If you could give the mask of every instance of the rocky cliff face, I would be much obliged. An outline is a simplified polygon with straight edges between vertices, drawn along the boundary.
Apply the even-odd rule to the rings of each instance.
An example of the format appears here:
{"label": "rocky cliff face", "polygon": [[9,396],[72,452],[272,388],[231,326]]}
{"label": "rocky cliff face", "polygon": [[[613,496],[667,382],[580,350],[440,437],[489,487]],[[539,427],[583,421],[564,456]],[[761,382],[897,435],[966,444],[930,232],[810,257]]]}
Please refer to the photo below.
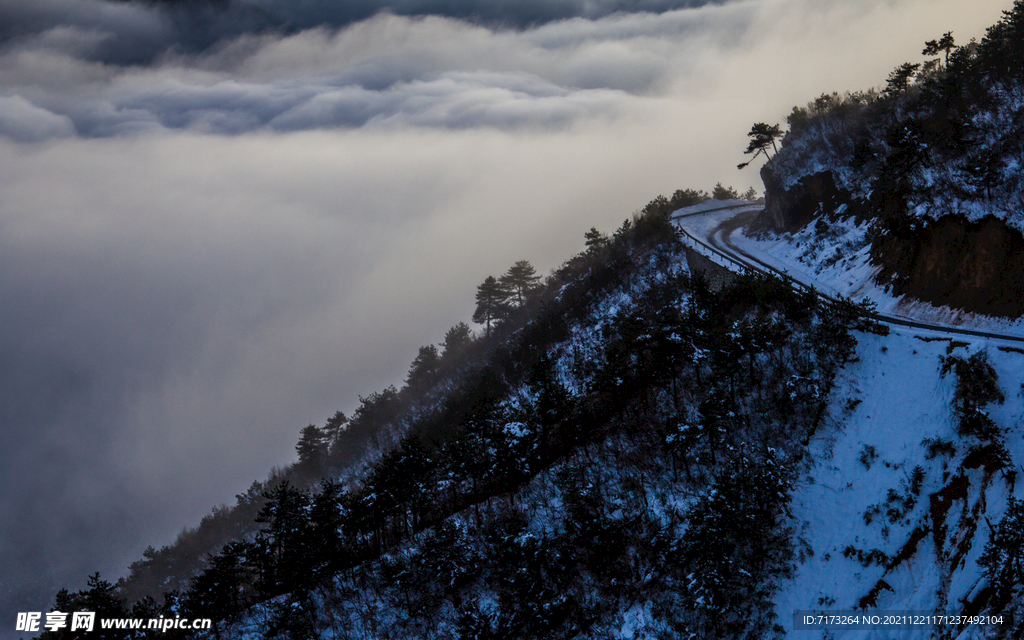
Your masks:
{"label": "rocky cliff face", "polygon": [[767,164],[761,171],[761,177],[766,189],[766,201],[764,213],[752,224],[751,229],[756,232],[765,231],[780,233],[795,233],[822,216],[829,217],[840,215],[844,217],[863,215],[865,207],[846,190],[838,187],[832,173],[827,171],[805,176],[787,189]]}
{"label": "rocky cliff face", "polygon": [[[989,315],[1015,317],[1024,314],[1024,233],[991,215],[975,222],[961,216],[945,216],[937,219],[924,218],[910,230],[897,235],[882,230],[877,224],[872,233],[871,262],[881,268],[876,278],[878,284],[891,287],[895,295],[903,294],[930,303]],[[766,208],[750,227],[750,232],[796,233],[818,219],[826,222],[849,217],[876,222],[880,204],[861,201],[836,184],[833,173],[826,171],[806,176],[786,188],[768,165],[761,172],[766,191]]]}
{"label": "rocky cliff face", "polygon": [[975,222],[956,216],[947,216],[927,223],[905,237],[877,236],[872,246],[872,261],[883,267],[876,279],[881,284],[889,284],[897,294],[904,294],[932,303],[997,316],[1017,317],[1024,314],[1024,234],[992,216]]}

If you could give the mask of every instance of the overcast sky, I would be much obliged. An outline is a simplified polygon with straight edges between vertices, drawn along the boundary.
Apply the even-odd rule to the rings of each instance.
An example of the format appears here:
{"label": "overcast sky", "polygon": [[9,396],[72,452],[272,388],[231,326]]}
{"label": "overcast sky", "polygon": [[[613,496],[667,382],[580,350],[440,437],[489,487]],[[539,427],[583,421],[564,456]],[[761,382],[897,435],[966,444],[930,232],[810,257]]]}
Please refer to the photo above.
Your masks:
{"label": "overcast sky", "polygon": [[401,381],[419,346],[440,341],[447,327],[470,318],[476,284],[524,258],[546,272],[583,248],[583,233],[592,226],[610,231],[654,196],[685,187],[709,189],[717,182],[761,189],[756,167],[736,171],[752,122],[782,122],[791,108],[823,93],[880,86],[893,66],[921,59],[922,43],[952,29],[960,41],[982,36],[1011,0],[739,0],[731,2],[589,0],[405,0],[344,3],[325,0],[232,0],[216,9],[162,10],[151,5],[93,0],[0,0],[0,487],[0,638],[14,633],[14,611],[48,610],[60,585],[78,589],[96,569],[113,580],[150,544],[160,547],[219,503],[228,503],[274,465],[291,462],[300,428],[356,406],[358,397]]}

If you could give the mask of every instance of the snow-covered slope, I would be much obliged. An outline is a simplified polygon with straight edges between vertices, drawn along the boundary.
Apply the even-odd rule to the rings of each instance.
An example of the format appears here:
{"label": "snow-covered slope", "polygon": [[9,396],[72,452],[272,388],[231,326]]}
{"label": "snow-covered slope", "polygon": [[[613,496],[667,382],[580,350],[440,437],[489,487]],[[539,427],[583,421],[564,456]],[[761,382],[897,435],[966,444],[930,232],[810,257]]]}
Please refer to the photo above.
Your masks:
{"label": "snow-covered slope", "polygon": [[855,327],[878,331],[842,307],[789,288],[783,281],[750,273],[712,288],[689,272],[688,258],[663,213],[655,212],[625,223],[613,238],[598,238],[537,294],[546,299],[477,344],[490,348],[475,375],[429,398],[420,415],[456,416],[409,426],[407,437],[343,485],[324,486],[313,496],[281,484],[267,491],[260,534],[222,550],[179,602],[184,611],[220,608],[215,634],[223,638],[278,637],[359,638],[623,638],[779,636],[786,617],[771,598],[792,579],[803,547],[796,537],[801,521],[790,516],[794,482],[803,476],[811,434],[827,432],[835,378],[856,347]]}
{"label": "snow-covered slope", "polygon": [[[842,369],[829,402],[827,428],[819,431],[809,445],[809,461],[794,489],[792,506],[800,559],[792,581],[784,581],[775,608],[787,631],[825,638],[830,636],[801,629],[793,616],[799,611],[868,614],[911,612],[919,615],[984,613],[987,582],[979,560],[988,543],[992,525],[1002,520],[1010,497],[1023,498],[1016,485],[1016,472],[1024,461],[1024,351],[1018,341],[893,325],[888,336],[860,335],[856,358]],[[864,224],[848,218],[792,234],[743,235],[742,229],[753,213],[737,204],[736,208],[702,211],[690,208],[675,212],[674,219],[691,236],[708,242],[697,250],[713,251],[712,242],[745,262],[753,258],[829,295],[871,300],[881,313],[923,322],[985,330],[1012,336],[1023,335],[1021,321],[987,317],[895,297],[872,281],[877,268],[870,266]],[[953,361],[990,362],[1005,402],[985,404],[984,410],[998,427],[1007,459],[985,461],[983,440],[964,434],[956,408],[958,381]],[[997,625],[924,624],[892,632],[911,638],[997,637],[1006,630]],[[843,630],[843,638],[875,638],[884,628]]]}
{"label": "snow-covered slope", "polygon": [[[776,600],[779,615],[790,627],[794,610],[852,610],[870,605],[867,614],[906,611],[960,614],[985,584],[978,560],[989,538],[989,524],[1001,521],[1010,495],[1024,498],[1013,473],[1024,459],[1021,387],[1024,353],[1003,350],[984,340],[954,341],[912,330],[896,329],[888,337],[861,336],[856,361],[847,365],[838,380],[838,389],[830,404],[830,426],[811,443],[812,462],[794,492],[793,513],[807,555]],[[1005,404],[989,407],[991,418],[1003,429],[1013,464],[997,472],[964,461],[972,444],[958,435],[952,405],[956,378],[940,375],[940,360],[948,355],[967,356],[986,351],[1006,394]],[[959,628],[924,625],[915,631],[898,631],[900,638],[957,637]],[[938,442],[952,442],[956,453],[937,454],[928,447]],[[843,638],[877,638],[878,631],[846,631]]]}

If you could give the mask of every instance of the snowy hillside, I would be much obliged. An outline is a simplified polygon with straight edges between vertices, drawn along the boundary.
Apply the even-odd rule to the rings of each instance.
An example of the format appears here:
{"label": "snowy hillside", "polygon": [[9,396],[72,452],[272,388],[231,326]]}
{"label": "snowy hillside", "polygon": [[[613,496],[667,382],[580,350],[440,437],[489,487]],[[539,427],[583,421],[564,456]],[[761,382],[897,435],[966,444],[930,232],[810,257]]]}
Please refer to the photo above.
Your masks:
{"label": "snowy hillside", "polygon": [[[1024,357],[1020,351],[1003,350],[983,340],[963,342],[911,330],[896,329],[888,337],[866,336],[860,340],[857,362],[846,365],[830,405],[830,428],[817,436],[811,446],[813,463],[794,490],[793,507],[799,537],[814,555],[797,567],[795,578],[786,584],[776,600],[778,611],[827,609],[852,610],[869,606],[879,612],[911,611],[979,614],[984,607],[970,608],[988,583],[978,562],[989,539],[990,526],[1003,519],[1009,496],[1022,497],[1015,473],[1024,457],[1021,387]],[[982,440],[959,435],[953,408],[957,377],[940,373],[940,362],[950,354],[966,359],[986,353],[1005,393],[1005,402],[984,407],[1003,431],[1009,460],[996,462],[980,454]],[[900,631],[900,638],[956,637],[961,629],[926,625],[915,632]],[[843,638],[876,638],[872,631],[849,632]]]}
{"label": "snowy hillside", "polygon": [[[653,637],[683,633],[775,634],[777,620],[768,598],[792,571],[793,544],[787,510],[794,463],[803,456],[799,436],[817,429],[835,368],[848,355],[844,320],[778,283],[753,277],[714,293],[689,277],[680,246],[669,236],[649,249],[633,250],[618,283],[595,296],[567,327],[564,337],[552,343],[527,377],[513,383],[446,441],[428,451],[420,467],[430,469],[420,489],[443,503],[450,493],[471,496],[479,485],[495,486],[477,499],[453,501],[468,505],[411,537],[394,536],[394,522],[384,529],[393,541],[379,557],[364,546],[382,534],[342,528],[341,538],[372,555],[312,591],[290,592],[259,605],[222,631],[241,637],[305,628],[322,637],[382,638],[387,637]],[[391,490],[378,467],[354,489],[350,510]],[[816,350],[810,337],[825,331],[837,341],[838,351]],[[589,277],[560,286],[560,299],[572,298]],[[600,251],[609,251],[634,234],[628,231]],[[465,463],[458,452],[466,447],[479,453]],[[741,355],[757,331],[757,348]]]}
{"label": "snowy hillside", "polygon": [[[1022,390],[1024,354],[1019,340],[969,337],[959,333],[893,326],[888,336],[862,335],[855,358],[842,369],[829,402],[827,429],[818,432],[809,447],[810,459],[794,489],[793,507],[800,558],[793,580],[785,582],[775,604],[788,630],[809,633],[795,628],[794,611],[942,614],[1001,612],[1007,603],[994,604],[991,593],[1000,588],[987,578],[980,560],[990,540],[990,532],[1004,516],[1011,497],[1020,498],[1015,475],[1024,454]],[[742,226],[760,212],[736,203],[730,209],[706,212],[690,207],[673,215],[691,236],[718,244],[741,260],[753,258],[831,296],[867,297],[886,315],[896,312],[914,319],[1019,334],[1019,323],[900,301],[872,282],[865,243],[858,247],[855,239],[864,229],[851,220],[835,222],[822,232],[809,228],[791,235],[751,237],[742,234]],[[914,637],[986,637],[1007,631],[996,627],[930,624],[899,632]],[[972,431],[964,417],[974,411],[992,421],[988,428]],[[964,404],[967,389],[987,386],[986,400]],[[875,637],[883,628],[842,631],[845,637]],[[1012,591],[1012,581],[1001,588]],[[708,254],[712,247],[697,247]]]}
{"label": "snowy hillside", "polygon": [[[296,473],[267,482],[258,501],[252,491],[212,521],[221,523],[257,510],[254,526],[233,525],[241,532],[186,576],[170,562],[187,547],[149,552],[121,588],[97,579],[87,591],[57,596],[62,611],[101,600],[110,614],[126,615],[125,588],[145,584],[185,583],[178,593],[135,603],[136,614],[214,618],[213,638],[544,638],[768,637],[784,635],[793,605],[810,587],[801,568],[812,561],[805,537],[828,546],[830,534],[805,521],[805,476],[819,472],[820,442],[841,432],[848,383],[861,340],[872,350],[886,329],[859,317],[863,310],[847,302],[831,303],[759,274],[720,279],[714,288],[693,268],[666,215],[669,199],[657,199],[611,236],[588,232],[588,247],[530,293],[523,305],[426,372],[419,357],[405,389],[367,400],[348,426],[343,418],[303,434]],[[359,459],[338,464],[314,455],[317,432],[351,444],[351,431],[371,424],[386,434]],[[318,472],[326,481],[300,483]],[[698,192],[677,192],[680,203]]]}
{"label": "snowy hillside", "polygon": [[[659,197],[610,236],[591,230],[587,249],[527,293],[522,304],[492,317],[491,331],[475,337],[456,327],[446,337],[444,355],[424,346],[403,389],[374,394],[349,421],[339,413],[322,429],[309,426],[299,444],[300,464],[250,491],[175,548],[148,552],[119,586],[95,577],[86,591],[57,594],[55,610],[94,608],[102,616],[213,618],[208,638],[424,638],[770,638],[797,634],[830,639],[832,632],[794,630],[794,612],[811,610],[1001,616],[998,626],[929,624],[906,637],[1019,638],[1024,612],[1024,504],[1015,479],[1024,457],[1022,389],[1024,350],[1006,344],[878,325],[846,298],[833,302],[759,273],[707,278],[708,263],[681,243],[668,216],[672,201]],[[189,565],[179,561],[197,539],[231,529],[238,532]],[[178,591],[126,603],[143,585],[182,585]],[[711,202],[693,222],[710,225],[721,205]],[[843,631],[851,637],[875,638],[876,630]],[[673,199],[680,203],[698,192],[680,192]],[[160,637],[195,637],[173,630]],[[75,637],[61,630],[43,638]]]}
{"label": "snowy hillside", "polygon": [[[1021,386],[1024,352],[996,341],[955,339],[941,333],[897,328],[889,333],[867,324],[849,340],[825,316],[805,316],[818,303],[755,276],[737,279],[716,294],[692,278],[677,244],[635,254],[630,275],[587,305],[589,311],[550,347],[530,382],[512,385],[468,436],[489,443],[481,468],[485,476],[508,464],[523,471],[523,485],[487,497],[309,592],[289,593],[257,605],[222,631],[230,637],[266,637],[314,630],[318,637],[556,637],[605,638],[833,636],[794,630],[794,612],[809,610],[1000,616],[1001,625],[924,625],[902,635],[909,638],[1015,637],[1022,621],[1009,614],[1015,587],[990,533],[1004,521],[1024,453]],[[591,434],[548,466],[532,467],[549,415],[566,415]],[[677,352],[679,371],[656,383],[657,373]],[[753,357],[738,347],[757,334],[765,341]],[[878,638],[877,630],[844,631],[844,637]],[[823,331],[838,330],[827,342],[839,351],[825,356]],[[1024,547],[1010,547],[1010,559]]]}

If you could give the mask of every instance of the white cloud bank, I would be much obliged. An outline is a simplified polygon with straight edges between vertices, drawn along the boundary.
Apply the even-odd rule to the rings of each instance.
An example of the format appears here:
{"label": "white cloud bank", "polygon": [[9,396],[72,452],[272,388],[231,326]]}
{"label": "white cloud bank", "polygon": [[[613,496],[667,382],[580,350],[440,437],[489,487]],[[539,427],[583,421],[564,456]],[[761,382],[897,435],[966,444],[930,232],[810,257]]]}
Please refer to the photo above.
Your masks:
{"label": "white cloud bank", "polygon": [[[877,84],[901,49],[916,59],[923,37],[950,27],[949,12],[968,6],[962,0],[846,3],[836,1],[750,0],[661,13],[616,14],[599,20],[577,18],[525,30],[497,30],[439,17],[401,17],[385,13],[336,31],[320,27],[290,35],[242,35],[199,54],[166,54],[153,65],[122,66],[97,62],[81,54],[103,44],[104,32],[72,26],[53,27],[8,47],[0,57],[0,92],[34,109],[23,130],[7,125],[2,132],[19,141],[65,136],[68,119],[79,136],[97,137],[183,129],[216,134],[364,127],[429,127],[562,128],[580,120],[645,112],[650,102],[729,88],[735,97],[752,90],[819,80],[820,64],[831,65],[829,90],[844,75]],[[992,21],[999,11],[986,11],[975,2],[973,14]],[[899,22],[899,16],[919,11],[912,29]],[[983,0],[993,7],[1006,3]]]}

